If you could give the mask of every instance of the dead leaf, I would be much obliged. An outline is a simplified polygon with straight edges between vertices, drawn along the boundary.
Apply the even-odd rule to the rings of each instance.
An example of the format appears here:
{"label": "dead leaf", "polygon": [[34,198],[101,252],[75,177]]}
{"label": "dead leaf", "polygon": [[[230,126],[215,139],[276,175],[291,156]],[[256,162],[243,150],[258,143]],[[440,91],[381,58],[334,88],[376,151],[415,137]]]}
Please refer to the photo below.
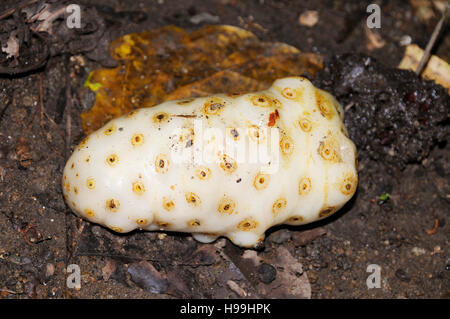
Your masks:
{"label": "dead leaf", "polygon": [[2,47],[2,52],[6,53],[6,58],[11,58],[11,57],[15,58],[18,56],[19,52],[19,42],[17,36],[17,31],[12,31],[10,34],[10,36],[6,44],[6,47]]}
{"label": "dead leaf", "polygon": [[[311,287],[306,272],[304,272],[301,263],[293,257],[285,247],[281,246],[270,254],[259,254],[253,250],[245,250],[244,252],[233,245],[226,244],[224,252],[229,260],[239,269],[246,278],[256,289],[258,294],[266,298],[311,298]],[[258,270],[264,264],[276,272],[274,278],[263,282]]]}
{"label": "dead leaf", "polygon": [[259,290],[264,295],[269,298],[281,299],[282,298],[292,298],[296,299],[298,298],[311,299],[311,287],[306,272],[303,271],[303,267],[296,258],[295,259],[285,247],[282,246],[277,249],[275,258],[266,261],[267,263],[271,263],[277,270],[277,274],[276,279],[266,286],[264,283],[259,284]]}
{"label": "dead leaf", "polygon": [[413,9],[415,14],[422,22],[427,23],[436,16],[433,10],[433,4],[431,1],[427,0],[409,0],[410,4]]}
{"label": "dead leaf", "polygon": [[116,268],[116,264],[114,260],[109,258],[108,258],[105,265],[102,269],[102,276],[104,281],[108,281],[112,274],[115,272]]}

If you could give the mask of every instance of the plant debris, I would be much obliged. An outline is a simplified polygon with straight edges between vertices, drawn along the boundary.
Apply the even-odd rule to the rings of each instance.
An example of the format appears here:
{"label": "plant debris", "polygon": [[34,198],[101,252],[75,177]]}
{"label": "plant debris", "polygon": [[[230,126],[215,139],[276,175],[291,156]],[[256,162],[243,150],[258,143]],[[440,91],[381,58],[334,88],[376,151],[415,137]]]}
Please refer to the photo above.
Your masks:
{"label": "plant debris", "polygon": [[371,57],[361,54],[347,54],[333,57],[314,81],[319,87],[331,92],[343,106],[352,103],[352,107],[348,108],[344,120],[350,137],[357,145],[360,159],[366,157],[402,168],[409,163],[419,163],[428,156],[432,148],[440,143],[445,143],[449,135],[450,97],[444,88],[432,82],[421,79],[414,72],[385,67]]}

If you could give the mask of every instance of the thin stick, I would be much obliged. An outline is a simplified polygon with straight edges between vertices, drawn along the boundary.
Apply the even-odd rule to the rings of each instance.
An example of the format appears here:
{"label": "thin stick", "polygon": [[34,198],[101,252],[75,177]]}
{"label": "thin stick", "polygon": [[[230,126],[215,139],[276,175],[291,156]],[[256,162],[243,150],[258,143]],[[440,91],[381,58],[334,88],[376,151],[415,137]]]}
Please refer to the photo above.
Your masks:
{"label": "thin stick", "polygon": [[0,20],[11,15],[12,14],[17,10],[23,9],[24,8],[39,1],[40,0],[32,0],[30,1],[26,1],[20,4],[15,7],[8,9],[1,14],[0,15]]}
{"label": "thin stick", "polygon": [[428,61],[430,54],[431,50],[435,43],[445,21],[446,17],[448,11],[449,3],[447,3],[447,6],[440,20],[437,25],[436,25],[431,37],[427,45],[423,56],[416,70],[416,74],[419,75],[422,73],[424,67]]}
{"label": "thin stick", "polygon": [[48,141],[46,133],[44,127],[44,118],[45,118],[49,119],[50,123],[54,125],[61,136],[63,138],[64,138],[64,134],[63,133],[58,130],[60,130],[56,123],[46,114],[44,104],[44,96],[43,81],[44,83],[43,77],[43,73],[41,73],[40,76],[40,127],[43,137],[47,144],[53,152],[60,156],[64,157],[64,155],[52,146],[50,142]]}
{"label": "thin stick", "polygon": [[67,67],[66,80],[66,109],[65,107],[66,117],[65,139],[66,147],[66,157],[70,154],[71,140],[71,131],[72,121],[71,117],[72,101],[71,85],[70,68],[70,57],[68,57]]}

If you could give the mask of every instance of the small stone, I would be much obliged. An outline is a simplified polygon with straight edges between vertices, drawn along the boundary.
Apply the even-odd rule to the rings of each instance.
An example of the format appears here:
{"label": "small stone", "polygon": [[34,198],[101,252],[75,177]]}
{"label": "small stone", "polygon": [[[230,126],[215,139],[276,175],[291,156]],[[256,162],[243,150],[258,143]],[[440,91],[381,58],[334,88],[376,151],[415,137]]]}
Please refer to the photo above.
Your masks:
{"label": "small stone", "polygon": [[311,283],[313,284],[317,282],[318,278],[317,274],[313,271],[308,271],[308,278],[310,282]]}
{"label": "small stone", "polygon": [[319,17],[318,12],[313,10],[309,10],[300,14],[299,18],[298,20],[300,25],[306,26],[308,27],[312,27],[318,23]]}
{"label": "small stone", "polygon": [[23,96],[22,102],[24,106],[29,107],[33,106],[33,102],[34,102],[32,97],[28,95],[24,97]]}
{"label": "small stone", "polygon": [[402,46],[406,46],[412,43],[412,39],[411,36],[407,35],[403,35],[405,36],[402,36],[399,42],[400,45]]}
{"label": "small stone", "polygon": [[427,251],[423,248],[417,247],[413,247],[411,251],[415,256],[417,256],[424,255],[426,252]]}
{"label": "small stone", "polygon": [[165,233],[158,233],[157,237],[158,237],[159,240],[164,240],[167,236],[167,234]]}
{"label": "small stone", "polygon": [[52,263],[48,263],[47,265],[46,263],[46,268],[45,275],[47,278],[52,276],[53,275],[55,271],[55,267]]}
{"label": "small stone", "polygon": [[211,15],[211,14],[206,12],[202,12],[193,16],[190,18],[190,22],[194,24],[206,23],[211,24],[215,24],[220,22],[220,18],[217,16]]}
{"label": "small stone", "polygon": [[269,241],[274,243],[277,244],[281,244],[291,239],[291,233],[289,230],[285,229],[281,229],[271,234],[268,238]]}
{"label": "small stone", "polygon": [[257,271],[259,280],[264,283],[267,284],[271,283],[276,277],[276,270],[272,265],[265,263],[264,263],[260,265]]}

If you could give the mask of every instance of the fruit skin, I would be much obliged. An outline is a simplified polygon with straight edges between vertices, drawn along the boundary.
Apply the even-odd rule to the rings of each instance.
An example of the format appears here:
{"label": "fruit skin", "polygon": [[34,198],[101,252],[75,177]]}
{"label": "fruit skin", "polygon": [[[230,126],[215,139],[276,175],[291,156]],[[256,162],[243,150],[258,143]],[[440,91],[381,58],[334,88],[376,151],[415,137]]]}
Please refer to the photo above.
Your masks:
{"label": "fruit skin", "polygon": [[[200,98],[169,101],[153,107],[138,109],[111,121],[81,142],[68,160],[63,175],[63,194],[70,208],[81,217],[122,233],[138,229],[189,232],[202,242],[210,242],[219,236],[225,236],[238,246],[255,247],[264,240],[264,231],[277,224],[301,225],[327,217],[344,205],[353,195],[357,187],[356,149],[343,124],[343,109],[330,94],[314,87],[308,80],[300,77],[277,79],[268,90],[240,95],[222,94]],[[251,153],[257,148],[266,149],[269,158],[251,160]],[[235,152],[239,145],[243,147],[240,154]]]}

